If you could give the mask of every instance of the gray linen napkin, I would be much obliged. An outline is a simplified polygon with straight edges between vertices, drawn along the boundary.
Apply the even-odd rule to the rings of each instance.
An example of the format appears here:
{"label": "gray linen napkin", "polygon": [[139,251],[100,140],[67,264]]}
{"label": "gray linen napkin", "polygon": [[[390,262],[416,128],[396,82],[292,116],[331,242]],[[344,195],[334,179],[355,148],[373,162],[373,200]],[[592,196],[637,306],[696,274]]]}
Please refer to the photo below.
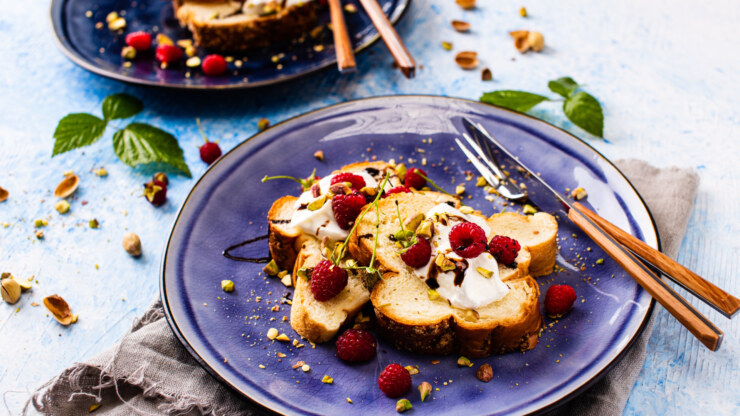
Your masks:
{"label": "gray linen napkin", "polygon": [[[95,415],[161,414],[184,415],[258,415],[264,412],[253,404],[220,384],[201,368],[173,335],[164,317],[161,302],[156,301],[143,316],[135,321],[132,328],[116,346],[84,362],[75,364],[39,388],[29,400],[24,411],[25,415],[32,407],[44,414],[59,415],[88,415],[90,406],[97,403],[102,404]],[[651,210],[658,227],[664,252],[673,258],[677,255],[693,206],[699,179],[694,170],[674,168],[657,169],[639,160],[617,161],[618,166],[636,187]],[[588,390],[551,413],[553,415],[620,415],[645,359],[645,351],[652,329],[652,318],[646,329],[623,359],[605,376]]]}

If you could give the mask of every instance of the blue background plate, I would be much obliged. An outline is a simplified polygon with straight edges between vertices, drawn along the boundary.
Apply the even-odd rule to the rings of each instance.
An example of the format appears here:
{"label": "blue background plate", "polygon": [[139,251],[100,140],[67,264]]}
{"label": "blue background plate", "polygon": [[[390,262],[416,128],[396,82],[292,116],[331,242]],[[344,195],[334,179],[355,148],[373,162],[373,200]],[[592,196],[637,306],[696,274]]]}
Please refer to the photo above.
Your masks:
{"label": "blue background plate", "polygon": [[[559,404],[590,384],[627,349],[643,327],[652,309],[651,298],[592,242],[568,221],[560,220],[560,264],[565,270],[539,279],[542,302],[550,284],[571,284],[579,295],[573,310],[560,320],[545,319],[546,327],[535,350],[476,360],[473,368],[457,368],[456,357],[421,356],[396,350],[380,339],[377,358],[365,364],[348,366],[335,357],[334,343],[296,348],[291,344],[268,340],[264,335],[271,326],[295,339],[297,335],[282,318],[289,315],[288,304],[275,313],[270,309],[291,292],[276,279],[262,276],[261,265],[235,262],[222,257],[223,248],[267,232],[266,216],[271,203],[280,196],[300,193],[293,181],[260,181],[265,174],[309,175],[314,166],[321,177],[344,164],[372,158],[420,163],[426,157],[426,171],[435,182],[451,190],[465,179],[465,171],[474,170],[452,140],[459,135],[463,115],[481,123],[559,190],[583,186],[589,192],[587,203],[601,215],[657,248],[658,240],[651,216],[637,192],[613,165],[585,143],[563,131],[531,117],[471,101],[441,97],[403,96],[383,97],[343,103],[291,119],[257,135],[232,150],[212,166],[193,188],[174,224],[162,264],[162,297],[173,331],[210,372],[241,393],[277,412],[307,414],[393,414],[396,400],[385,397],[377,388],[376,377],[387,364],[418,365],[421,372],[413,377],[414,389],[405,396],[413,403],[414,413],[441,414],[488,414],[529,413]],[[482,190],[469,181],[466,203],[488,215],[504,209],[501,199],[491,204]],[[475,379],[475,371],[483,362],[492,364],[494,378],[486,384]],[[421,404],[416,387],[424,380],[436,387],[431,399]],[[228,295],[219,288],[221,279],[233,279],[237,289]],[[301,359],[312,367],[308,374],[290,367]],[[265,240],[249,252],[257,257],[268,252]],[[317,150],[324,150],[325,160],[319,163],[312,155]],[[334,378],[334,385],[320,383],[325,374]],[[594,265],[598,258],[607,259],[602,266]]]}
{"label": "blue background plate", "polygon": [[[181,65],[163,70],[154,58],[153,47],[150,53],[140,54],[129,68],[124,67],[120,54],[127,33],[141,30],[151,33],[156,26],[158,33],[164,33],[174,40],[192,38],[188,30],[181,28],[174,17],[171,1],[163,0],[148,1],[114,0],[52,0],[51,14],[54,31],[63,51],[73,62],[94,73],[119,80],[138,84],[193,89],[211,89],[246,88],[277,83],[316,71],[336,63],[332,34],[326,27],[316,39],[306,36],[305,42],[293,45],[279,45],[231,55],[237,59],[246,58],[240,69],[231,62],[225,75],[218,77],[210,77],[203,75],[199,68],[191,69]],[[342,4],[355,3],[358,13],[344,13],[350,36],[356,51],[364,49],[380,37],[362,8],[356,0],[348,0]],[[411,0],[385,0],[380,3],[390,20],[396,23],[408,6]],[[110,31],[105,23],[106,15],[113,10],[125,17],[127,24],[125,31],[117,32]],[[330,21],[328,8],[324,7],[319,14],[319,24],[325,25]],[[315,45],[323,45],[324,49],[319,52],[313,49]],[[103,22],[103,27],[99,29],[94,28],[97,22]],[[284,54],[277,62],[272,57]],[[85,16],[88,11],[93,14],[89,17]],[[199,50],[201,57],[207,53]]]}

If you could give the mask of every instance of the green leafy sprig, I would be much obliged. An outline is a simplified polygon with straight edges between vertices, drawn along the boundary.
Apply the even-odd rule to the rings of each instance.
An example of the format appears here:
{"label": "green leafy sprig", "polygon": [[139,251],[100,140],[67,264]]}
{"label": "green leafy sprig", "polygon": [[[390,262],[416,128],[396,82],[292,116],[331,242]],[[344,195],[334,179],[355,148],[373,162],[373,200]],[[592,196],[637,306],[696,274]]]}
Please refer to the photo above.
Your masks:
{"label": "green leafy sprig", "polygon": [[[168,165],[190,178],[191,173],[184,159],[183,152],[174,136],[169,133],[148,124],[132,122],[125,127],[116,131],[112,137],[114,151],[121,161],[133,167],[143,164],[158,163]],[[143,110],[143,105],[139,99],[126,94],[120,93],[107,96],[102,103],[103,119],[89,113],[75,113],[69,114],[60,120],[53,135],[55,139],[52,156],[90,145],[98,141],[104,134],[111,120],[131,118]]]}
{"label": "green leafy sprig", "polygon": [[302,188],[305,191],[309,190],[314,184],[318,182],[315,175],[316,169],[314,168],[311,175],[306,178],[297,178],[292,176],[284,175],[270,176],[265,175],[260,182],[264,183],[269,180],[278,179],[289,179],[294,181],[298,183]]}
{"label": "green leafy sprig", "polygon": [[[581,90],[581,86],[570,77],[562,77],[548,82],[548,86],[550,90],[564,98],[563,110],[567,118],[576,125],[595,136],[603,138],[603,113],[600,103],[591,95]],[[501,90],[485,93],[480,97],[480,101],[521,112],[526,112],[543,101],[555,101],[545,96],[522,91],[508,90]]]}
{"label": "green leafy sprig", "polygon": [[404,226],[400,211],[398,200],[395,200],[398,221],[399,221],[400,228],[394,235],[394,237],[401,246],[401,250],[398,252],[402,254],[409,250],[409,248],[417,243],[418,239],[415,232],[411,230],[406,230]]}
{"label": "green leafy sprig", "polygon": [[428,178],[428,177],[421,173],[417,170],[415,173],[423,178],[436,189],[440,192],[441,192],[445,194],[454,198],[458,198],[457,196],[450,193],[439,186],[432,180]]}

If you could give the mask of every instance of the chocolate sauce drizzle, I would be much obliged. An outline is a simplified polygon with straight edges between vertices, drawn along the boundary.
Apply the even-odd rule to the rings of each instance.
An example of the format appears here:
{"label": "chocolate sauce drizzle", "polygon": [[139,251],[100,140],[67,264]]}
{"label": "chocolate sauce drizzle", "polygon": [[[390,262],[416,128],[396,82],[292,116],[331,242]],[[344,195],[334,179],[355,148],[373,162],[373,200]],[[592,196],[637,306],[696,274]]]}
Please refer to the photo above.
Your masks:
{"label": "chocolate sauce drizzle", "polygon": [[237,248],[251,244],[268,238],[270,234],[266,234],[233,245],[227,248],[222,252],[223,256],[229,259],[242,262],[257,263],[267,263],[272,259],[269,257],[265,257],[253,258],[237,256],[230,254],[230,250],[231,251]]}

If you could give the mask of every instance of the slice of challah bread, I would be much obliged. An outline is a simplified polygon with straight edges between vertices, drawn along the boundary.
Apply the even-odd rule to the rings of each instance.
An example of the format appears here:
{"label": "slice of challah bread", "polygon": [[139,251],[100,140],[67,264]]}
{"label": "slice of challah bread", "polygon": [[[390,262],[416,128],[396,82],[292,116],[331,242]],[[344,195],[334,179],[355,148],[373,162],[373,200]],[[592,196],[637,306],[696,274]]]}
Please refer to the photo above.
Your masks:
{"label": "slice of challah bread", "polygon": [[533,215],[524,216],[516,213],[506,212],[495,214],[489,219],[488,224],[494,234],[510,237],[518,241],[522,247],[527,247],[531,255],[531,261],[529,265],[529,275],[536,277],[552,273],[555,263],[557,254],[557,234],[558,226],[554,217],[547,213],[539,212]]}
{"label": "slice of challah bread", "polygon": [[[293,283],[295,288],[291,307],[290,322],[293,329],[302,336],[312,342],[318,343],[330,340],[345,323],[356,315],[364,304],[368,302],[370,293],[365,284],[368,278],[367,274],[361,271],[348,271],[348,284],[342,292],[330,300],[322,302],[315,299],[310,289],[310,280],[298,276],[299,269],[311,269],[324,258],[320,240],[314,236],[304,233],[296,227],[291,226],[290,220],[295,210],[296,196],[284,196],[274,202],[268,213],[269,231],[269,245],[271,255],[281,269],[292,270]],[[400,183],[391,166],[384,162],[362,162],[345,166],[332,173],[363,171],[381,183],[386,172],[395,179],[390,180],[391,185]],[[349,260],[349,256],[345,256],[345,261]]]}
{"label": "slice of challah bread", "polygon": [[[397,347],[420,353],[446,354],[456,352],[471,357],[481,357],[513,350],[526,350],[535,347],[542,322],[538,301],[539,291],[537,283],[526,274],[535,257],[524,242],[517,260],[517,268],[499,266],[499,274],[510,290],[504,297],[476,310],[456,308],[443,298],[430,296],[425,282],[414,274],[412,269],[402,261],[395,245],[388,237],[393,235],[399,228],[395,202],[398,200],[401,216],[404,220],[426,212],[442,201],[457,206],[458,201],[446,195],[434,193],[395,194],[379,203],[380,212],[379,243],[376,252],[377,266],[383,273],[383,279],[374,286],[371,298],[378,320],[379,332]],[[366,216],[358,225],[356,232],[350,238],[350,251],[353,257],[366,264],[372,254],[372,240],[376,227],[376,216]],[[492,218],[494,235],[501,234],[498,220]]]}
{"label": "slice of challah bread", "polygon": [[253,48],[262,47],[289,42],[316,27],[318,21],[316,11],[317,1],[300,1],[290,0],[286,1],[260,2],[261,11],[255,10],[256,6],[252,6],[250,2],[227,0],[173,0],[175,15],[182,26],[186,27],[192,32],[195,45],[209,50],[224,51],[243,51]]}

